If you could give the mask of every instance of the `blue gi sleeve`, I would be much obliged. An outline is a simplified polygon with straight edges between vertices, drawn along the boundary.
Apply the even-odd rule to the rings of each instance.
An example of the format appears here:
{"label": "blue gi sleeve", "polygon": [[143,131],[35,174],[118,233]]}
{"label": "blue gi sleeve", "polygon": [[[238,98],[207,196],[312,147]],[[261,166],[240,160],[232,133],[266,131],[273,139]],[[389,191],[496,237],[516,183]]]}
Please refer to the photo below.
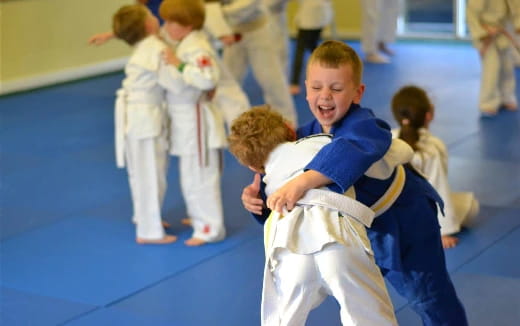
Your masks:
{"label": "blue gi sleeve", "polygon": [[357,105],[352,105],[347,115],[340,121],[335,124],[331,131],[334,137],[331,143],[323,147],[311,162],[306,166],[306,170],[312,169],[323,174],[332,180],[333,184],[328,186],[331,190],[339,192],[344,192],[358,180],[367,170],[373,163],[382,158],[387,151],[391,143],[391,134],[389,125],[385,122],[375,117],[370,110],[362,108]]}

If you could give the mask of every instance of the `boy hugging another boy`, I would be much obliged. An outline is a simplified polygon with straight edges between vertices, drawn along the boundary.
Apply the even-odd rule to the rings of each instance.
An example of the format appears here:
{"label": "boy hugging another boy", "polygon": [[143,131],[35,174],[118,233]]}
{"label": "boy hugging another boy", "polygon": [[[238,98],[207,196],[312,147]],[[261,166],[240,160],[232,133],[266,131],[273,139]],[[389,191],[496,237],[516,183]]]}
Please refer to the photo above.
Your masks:
{"label": "boy hugging another boy", "polygon": [[[340,314],[343,325],[396,325],[393,308],[380,271],[375,262],[365,227],[370,227],[375,214],[372,209],[351,198],[322,188],[309,190],[290,212],[284,209],[282,214],[275,212],[266,220],[264,231],[266,261],[262,301],[262,325],[304,325],[310,311],[317,306],[329,295],[333,295],[340,305]],[[331,134],[320,134],[311,136],[295,141],[296,134],[280,114],[265,106],[260,106],[242,114],[234,121],[229,138],[230,150],[241,163],[257,173],[264,174],[265,190],[268,196],[288,181],[303,173],[305,167],[323,147],[331,142]],[[409,159],[412,153],[408,145],[400,141],[395,141],[386,156],[371,167],[368,172],[371,176],[387,178],[397,165]],[[351,188],[347,195],[356,196]]]}

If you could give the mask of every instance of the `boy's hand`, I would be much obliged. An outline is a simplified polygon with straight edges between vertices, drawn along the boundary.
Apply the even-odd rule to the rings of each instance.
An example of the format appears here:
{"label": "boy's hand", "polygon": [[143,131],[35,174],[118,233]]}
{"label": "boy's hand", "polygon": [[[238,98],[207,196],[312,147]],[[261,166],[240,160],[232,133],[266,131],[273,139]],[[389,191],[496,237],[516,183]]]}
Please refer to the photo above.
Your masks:
{"label": "boy's hand", "polygon": [[317,188],[330,184],[333,181],[319,172],[314,170],[308,170],[289,181],[283,186],[269,196],[267,200],[267,207],[282,214],[282,212],[285,206],[289,211],[293,209],[297,201],[302,198],[307,190]]}
{"label": "boy's hand", "polygon": [[219,39],[223,44],[227,46],[231,45],[236,42],[235,37],[235,36],[231,34],[232,35],[226,35],[219,37]]}
{"label": "boy's hand", "polygon": [[217,90],[217,88],[214,88],[206,92],[206,97],[208,101],[212,101],[214,98],[216,94]]}
{"label": "boy's hand", "polygon": [[484,24],[483,27],[486,31],[489,36],[495,36],[499,34],[502,30],[502,28],[498,26]]}
{"label": "boy's hand", "polygon": [[262,215],[262,210],[264,206],[264,202],[260,197],[260,183],[261,179],[260,174],[256,173],[253,182],[249,185],[244,188],[242,194],[241,198],[244,208],[248,211],[254,214]]}
{"label": "boy's hand", "polygon": [[283,212],[283,208],[286,207],[288,211],[292,210],[297,202],[304,194],[306,190],[300,183],[298,178],[295,178],[286,183],[286,184],[270,195],[267,199],[267,207],[274,211],[279,212],[281,215]]}
{"label": "boy's hand", "polygon": [[105,43],[114,37],[114,36],[113,32],[104,32],[106,33],[102,33],[96,34],[92,36],[88,39],[88,42],[89,44],[98,46],[103,44]]}
{"label": "boy's hand", "polygon": [[167,64],[174,65],[176,68],[181,62],[175,54],[173,50],[172,49],[168,47],[168,48],[163,49],[162,54],[163,59]]}

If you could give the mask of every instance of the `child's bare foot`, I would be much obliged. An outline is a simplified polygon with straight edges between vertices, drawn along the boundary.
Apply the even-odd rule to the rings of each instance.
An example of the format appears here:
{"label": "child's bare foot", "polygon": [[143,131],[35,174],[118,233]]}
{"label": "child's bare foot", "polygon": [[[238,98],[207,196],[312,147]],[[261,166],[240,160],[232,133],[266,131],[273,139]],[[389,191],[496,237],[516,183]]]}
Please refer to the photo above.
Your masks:
{"label": "child's bare foot", "polygon": [[506,110],[511,111],[517,111],[518,109],[518,105],[515,103],[506,103],[503,105]]}
{"label": "child's bare foot", "polygon": [[171,224],[168,222],[164,220],[161,221],[162,227],[166,229],[171,227]]}
{"label": "child's bare foot", "polygon": [[444,249],[447,249],[455,247],[458,243],[459,239],[456,237],[448,235],[444,236],[442,236],[442,244]]}
{"label": "child's bare foot", "polygon": [[205,241],[201,239],[192,237],[192,238],[189,239],[185,241],[185,244],[188,246],[200,246],[206,244],[206,241]]}
{"label": "child's bare foot", "polygon": [[181,224],[184,225],[190,226],[192,225],[191,220],[190,218],[185,218],[181,219]]}
{"label": "child's bare foot", "polygon": [[136,238],[136,242],[139,244],[167,244],[175,242],[177,240],[177,236],[171,235],[165,235],[164,237],[160,239],[156,239],[152,240],[150,239]]}

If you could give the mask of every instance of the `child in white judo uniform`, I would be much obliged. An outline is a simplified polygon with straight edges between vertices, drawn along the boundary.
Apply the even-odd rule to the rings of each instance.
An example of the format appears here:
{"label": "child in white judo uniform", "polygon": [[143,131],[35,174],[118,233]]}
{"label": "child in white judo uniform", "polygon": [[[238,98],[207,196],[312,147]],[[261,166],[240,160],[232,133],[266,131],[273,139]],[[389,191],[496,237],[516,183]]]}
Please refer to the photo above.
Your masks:
{"label": "child in white judo uniform", "polygon": [[[291,212],[284,210],[283,215],[272,213],[264,227],[265,251],[266,259],[262,300],[262,325],[304,325],[310,311],[321,303],[330,294],[339,302],[341,320],[343,325],[397,325],[389,296],[380,271],[375,263],[365,227],[370,227],[375,213],[369,208],[352,198],[323,189],[310,189]],[[265,174],[266,194],[270,194],[289,180],[302,173],[305,166],[323,146],[331,142],[331,135],[324,134],[307,137],[295,142],[296,133],[281,116],[267,106],[255,107],[241,116],[233,123],[229,138],[230,150],[242,164],[259,173]],[[394,163],[380,161],[384,171]],[[404,153],[404,159],[410,158],[405,151],[396,151],[397,157]],[[372,171],[378,168],[376,163]],[[353,195],[352,189],[348,194]]]}
{"label": "child in white judo uniform", "polygon": [[517,99],[515,92],[516,87],[514,67],[513,45],[517,41],[508,30],[509,24],[513,23],[515,31],[520,33],[520,3],[516,0],[467,0],[467,20],[474,47],[479,51],[481,66],[481,78],[480,83],[479,106],[482,117],[491,117],[496,115],[501,107],[507,110],[516,111],[518,106]]}
{"label": "child in white judo uniform", "polygon": [[[223,114],[226,124],[229,127],[234,119],[243,112],[247,110],[251,107],[248,97],[220,58],[216,58],[221,73],[213,100],[218,108]],[[206,16],[204,25],[204,29],[210,36],[214,36],[224,45],[230,45],[239,40],[228,25],[223,16],[222,10],[219,0],[214,0],[205,2]],[[88,43],[95,45],[102,45],[114,37],[112,30],[111,32],[99,33],[94,35],[89,38]],[[173,40],[161,29],[159,33],[160,36],[170,47],[175,48],[178,42]],[[156,1],[145,3],[148,7],[157,10],[159,6]],[[212,42],[215,49],[215,42]]]}
{"label": "child in white judo uniform", "polygon": [[448,152],[443,141],[431,133],[428,128],[434,117],[434,108],[425,91],[417,86],[404,86],[393,97],[391,106],[394,118],[401,128],[392,130],[393,136],[401,138],[409,144],[415,151],[411,164],[424,175],[440,195],[444,203],[444,216],[439,210],[438,219],[441,227],[442,243],[444,248],[450,248],[456,246],[459,239],[453,235],[460,231],[462,226],[468,225],[479,212],[479,204],[472,192],[452,192],[448,179]]}
{"label": "child in white judo uniform", "polygon": [[135,48],[125,68],[126,76],[122,83],[122,87],[117,93],[115,118],[116,126],[116,157],[118,167],[124,167],[126,162],[133,204],[133,219],[136,224],[136,242],[141,243],[164,244],[174,242],[177,238],[172,235],[165,235],[161,221],[161,209],[166,187],[167,153],[167,138],[166,112],[164,102],[164,92],[159,83],[159,72],[163,64],[161,60],[161,52],[166,46],[156,35],[159,29],[158,19],[143,5],[123,6],[113,17],[113,34]]}
{"label": "child in white judo uniform", "polygon": [[280,60],[270,24],[272,23],[268,16],[263,0],[226,0],[221,2],[222,10],[227,23],[235,34],[241,35],[241,40],[223,48],[223,63],[241,85],[250,66],[254,76],[262,90],[265,103],[272,105],[288,120],[294,125],[297,126],[297,116],[293,101],[289,91],[289,85]]}
{"label": "child in white judo uniform", "polygon": [[171,66],[169,70],[164,70],[165,75],[174,74],[177,78],[167,85],[167,103],[170,120],[170,154],[178,156],[182,191],[194,232],[191,238],[185,241],[185,245],[194,246],[222,240],[225,236],[225,230],[220,186],[221,180],[221,151],[226,145],[224,122],[218,111],[213,106],[211,99],[220,76],[220,72],[215,52],[202,29],[205,16],[204,4],[202,0],[164,0],[160,7],[160,14],[164,21],[164,28],[171,39],[179,42],[174,53],[170,48],[165,53],[165,59]]}

